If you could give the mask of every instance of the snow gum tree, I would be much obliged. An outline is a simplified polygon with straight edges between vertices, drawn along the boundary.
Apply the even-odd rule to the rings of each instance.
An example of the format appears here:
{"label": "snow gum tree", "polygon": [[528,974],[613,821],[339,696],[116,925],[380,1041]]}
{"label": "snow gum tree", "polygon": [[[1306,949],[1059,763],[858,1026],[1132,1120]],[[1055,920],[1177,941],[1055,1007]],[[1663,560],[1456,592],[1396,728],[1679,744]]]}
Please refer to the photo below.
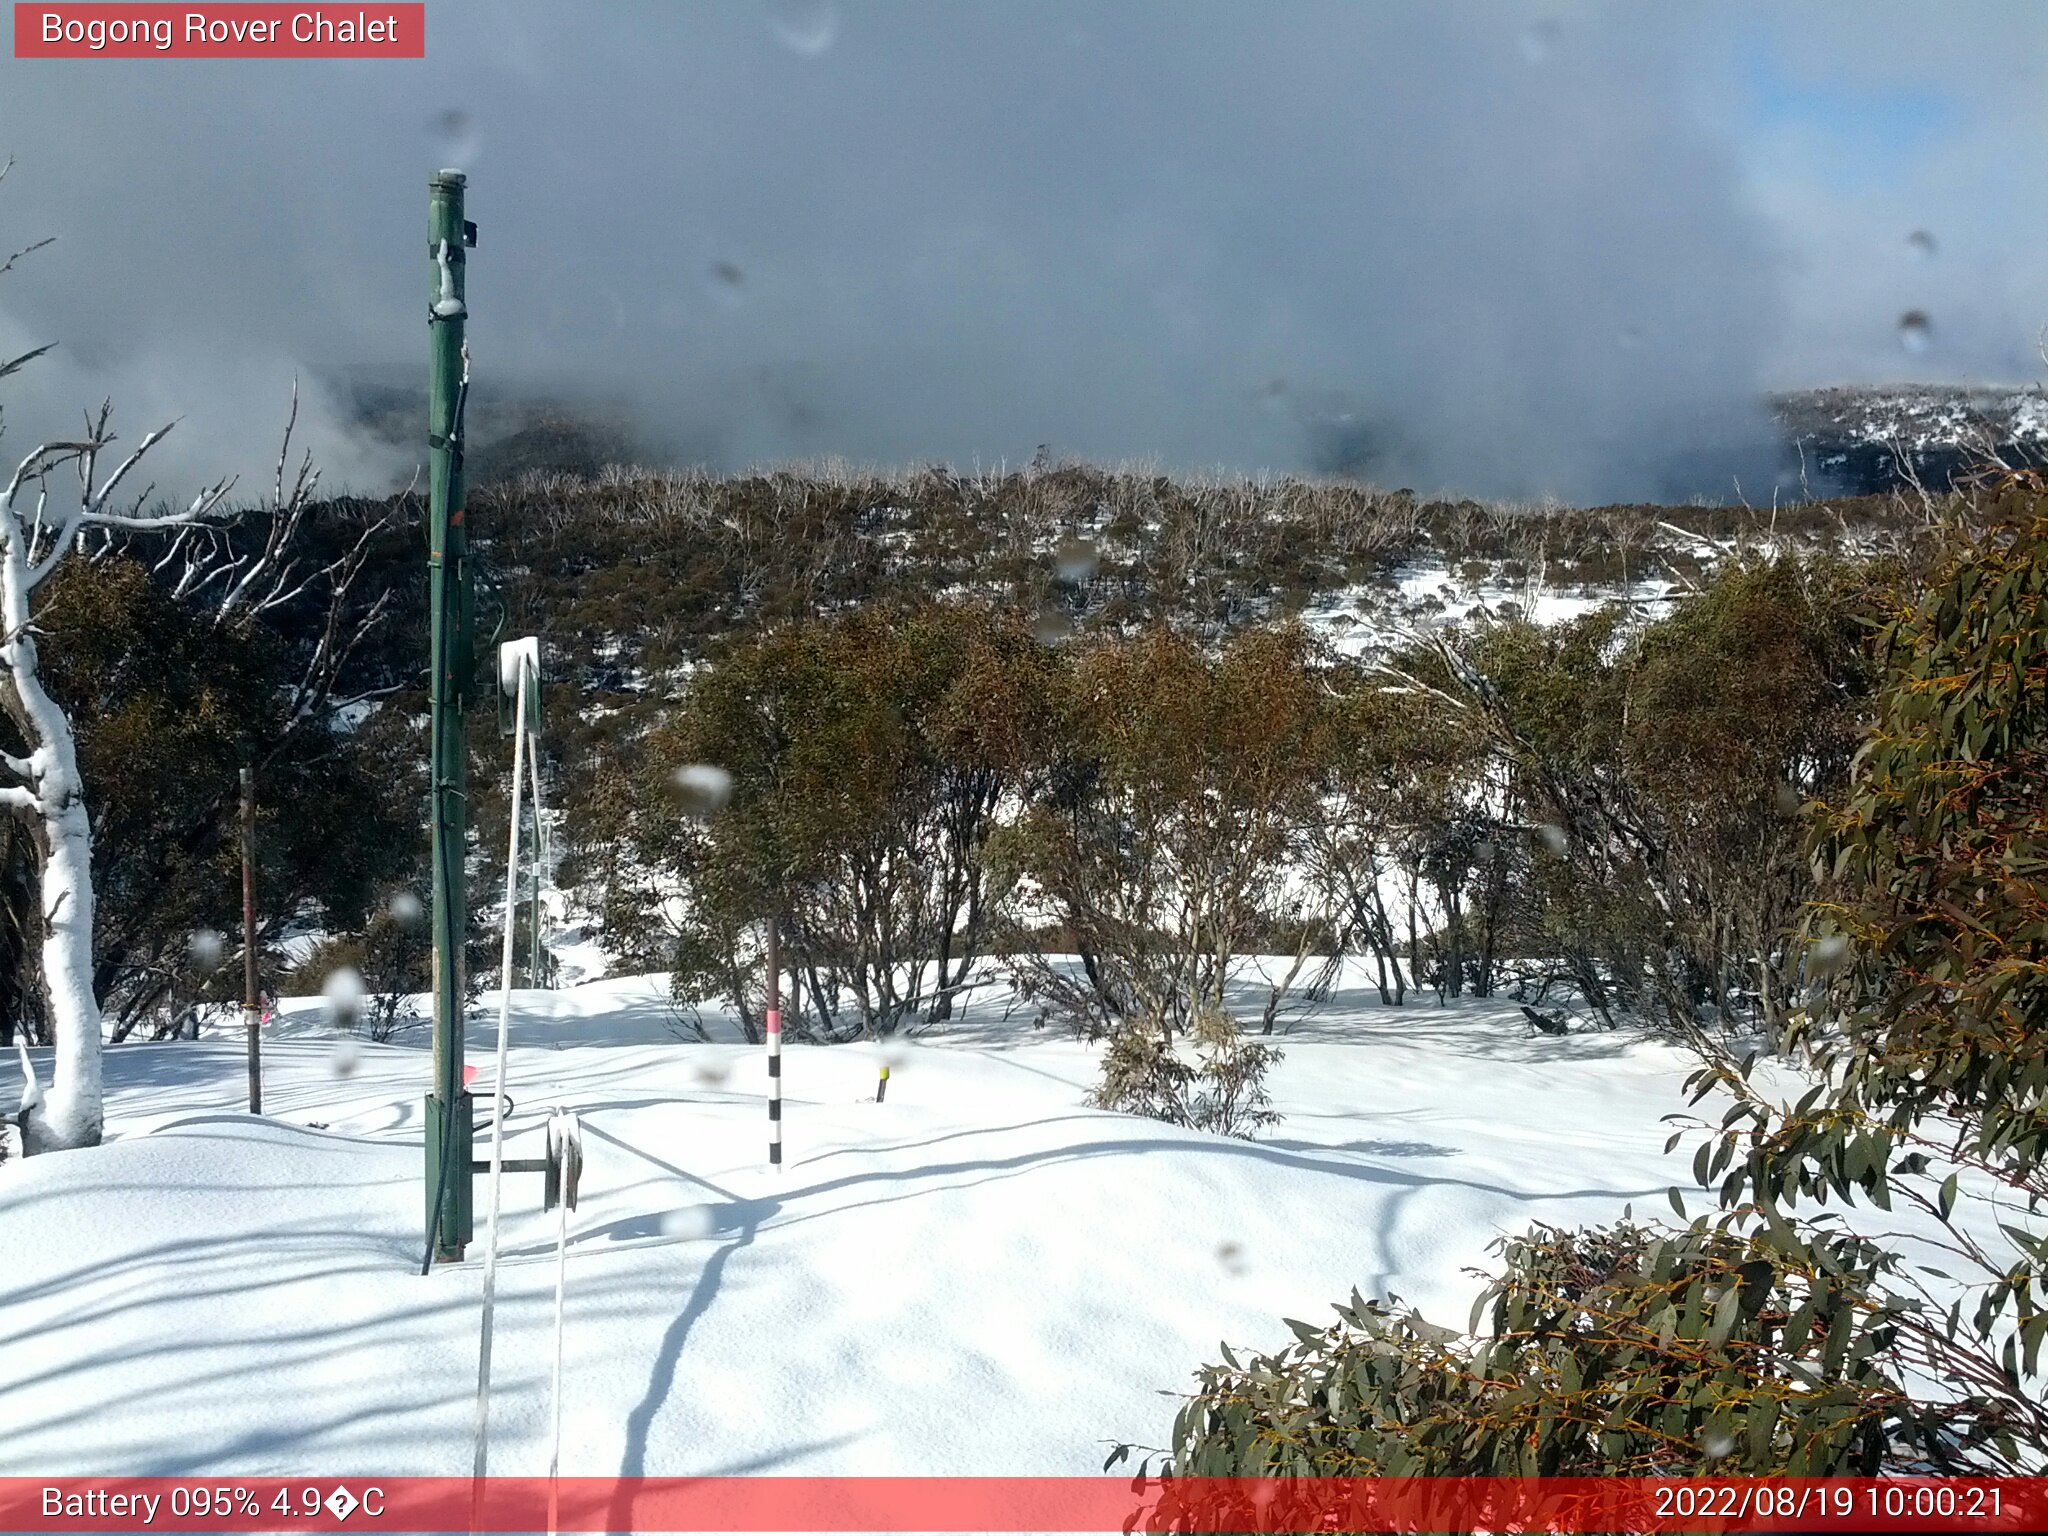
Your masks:
{"label": "snow gum tree", "polygon": [[1054,1014],[1093,1034],[1148,1027],[1170,1040],[1208,1011],[1228,1011],[1230,989],[1263,972],[1260,951],[1292,950],[1292,957],[1267,981],[1263,1025],[1267,1031],[1329,923],[1314,886],[1287,878],[1299,864],[1309,825],[1322,816],[1321,778],[1329,753],[1329,709],[1305,633],[1291,626],[1246,631],[1212,654],[1181,632],[1159,625],[1080,650],[1057,696],[1059,711],[1026,813],[996,843],[995,856],[1030,882],[1062,945],[1071,944],[1081,963],[1079,972],[1041,956],[1024,955],[1012,966],[1022,985]]}
{"label": "snow gum tree", "polygon": [[[143,499],[116,500],[140,463],[170,427],[151,432],[109,471],[102,472],[103,456],[113,443],[109,407],[103,405],[80,440],[41,443],[18,462],[0,495],[0,701],[27,753],[0,753],[0,808],[25,825],[34,844],[39,882],[42,978],[57,1053],[52,1083],[44,1090],[22,1045],[25,1092],[22,1125],[27,1151],[95,1145],[102,1131],[101,1015],[93,984],[93,896],[90,824],[72,722],[43,685],[35,627],[36,593],[66,559],[81,557],[92,537],[118,530],[158,530],[195,524],[220,515],[230,483],[222,481],[200,492],[184,507],[143,510]],[[28,359],[20,358],[0,368],[10,372]]]}
{"label": "snow gum tree", "polygon": [[1903,1205],[1934,1222],[1935,1265],[1896,1264],[1887,1283],[1902,1299],[1902,1344],[1942,1394],[1922,1407],[1920,1432],[1943,1471],[2032,1472],[2048,1439],[2048,1234],[2040,1215],[2048,1194],[2048,817],[2040,791],[2048,766],[2048,485],[2020,477],[1980,525],[1952,524],[1943,558],[1923,594],[1895,602],[1877,639],[1883,669],[1880,714],[1863,741],[1849,788],[1820,809],[1810,849],[1827,891],[1808,909],[1808,992],[1793,1027],[1819,1045],[1814,1084],[1795,1104],[1779,1103],[1740,1070],[1721,1065],[1695,1077],[1697,1097],[1725,1087],[1735,1100],[1718,1130],[1695,1149],[1695,1176],[1720,1180],[1723,1207],[1754,1214],[1789,1248],[1797,1208]]}
{"label": "snow gum tree", "polygon": [[[1034,746],[1046,733],[1055,661],[1019,618],[969,604],[892,605],[783,627],[738,646],[694,677],[674,716],[644,738],[642,773],[598,782],[592,793],[615,806],[619,832],[600,854],[607,934],[648,934],[649,961],[670,960],[679,1000],[723,999],[752,1034],[762,986],[756,922],[777,912],[784,953],[802,989],[787,1026],[818,1041],[886,1037],[918,1018],[947,1018],[952,996],[985,973],[1003,895],[984,854],[1006,806],[1018,797]],[[672,773],[683,763],[715,764],[732,775],[732,804],[709,821],[681,814]]]}
{"label": "snow gum tree", "polygon": [[[72,722],[44,684],[37,643],[37,593],[64,563],[130,534],[189,528],[224,516],[231,482],[223,480],[199,492],[182,509],[150,501],[154,486],[130,493],[136,470],[171,426],[151,431],[129,454],[112,459],[111,405],[103,403],[78,439],[43,442],[19,460],[0,491],[0,707],[13,727],[15,750],[0,750],[0,811],[26,831],[35,853],[42,986],[57,1056],[51,1084],[42,1086],[19,1039],[25,1087],[19,1120],[27,1152],[96,1144],[103,1128],[101,1073],[102,1024],[93,971],[94,902],[91,828]],[[231,602],[260,589],[263,561],[237,571]],[[45,346],[0,362],[0,379],[7,379],[49,349]],[[0,262],[0,275],[10,270],[25,250]]]}

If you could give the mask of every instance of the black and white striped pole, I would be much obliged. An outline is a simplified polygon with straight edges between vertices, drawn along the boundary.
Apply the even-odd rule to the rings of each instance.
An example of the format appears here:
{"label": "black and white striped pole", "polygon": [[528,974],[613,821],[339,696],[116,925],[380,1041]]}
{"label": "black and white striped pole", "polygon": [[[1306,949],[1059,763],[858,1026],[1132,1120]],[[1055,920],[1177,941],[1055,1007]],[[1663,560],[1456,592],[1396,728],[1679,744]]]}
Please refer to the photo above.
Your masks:
{"label": "black and white striped pole", "polygon": [[780,1005],[780,945],[778,920],[771,916],[766,923],[766,1000],[765,1017],[768,1073],[769,1165],[780,1168],[782,1160],[781,1012]]}

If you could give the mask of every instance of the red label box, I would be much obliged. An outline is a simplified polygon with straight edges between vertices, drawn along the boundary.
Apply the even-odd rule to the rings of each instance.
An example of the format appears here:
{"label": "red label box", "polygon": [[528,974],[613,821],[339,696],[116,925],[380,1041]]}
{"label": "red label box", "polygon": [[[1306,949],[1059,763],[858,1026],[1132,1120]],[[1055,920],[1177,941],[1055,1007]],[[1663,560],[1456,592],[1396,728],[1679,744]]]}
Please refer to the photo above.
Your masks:
{"label": "red label box", "polygon": [[14,8],[14,53],[17,58],[421,58],[425,57],[425,3],[359,2],[352,4],[231,3],[227,4],[15,3]]}

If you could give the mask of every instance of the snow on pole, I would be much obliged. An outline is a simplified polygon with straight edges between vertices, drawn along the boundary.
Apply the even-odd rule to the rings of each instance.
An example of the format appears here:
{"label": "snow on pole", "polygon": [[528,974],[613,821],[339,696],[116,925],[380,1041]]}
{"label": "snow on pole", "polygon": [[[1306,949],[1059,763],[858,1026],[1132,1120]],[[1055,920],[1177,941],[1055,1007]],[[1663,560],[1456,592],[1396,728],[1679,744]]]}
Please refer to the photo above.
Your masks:
{"label": "snow on pole", "polygon": [[781,1022],[780,999],[780,958],[779,925],[775,917],[769,917],[766,930],[766,1032],[768,1075],[769,1160],[771,1167],[780,1167],[782,1159]]}
{"label": "snow on pole", "polygon": [[[506,874],[506,896],[502,938],[501,993],[496,1046],[496,1091],[502,1095],[506,1087],[510,999],[513,979],[514,927],[518,896],[520,818],[528,741],[526,671],[538,642],[530,638],[500,647],[501,684],[509,665],[515,697],[514,753]],[[475,1423],[474,1478],[482,1479],[487,1468],[489,1398],[495,1291],[495,1272],[500,1243],[503,1148],[506,1116],[502,1111],[494,1116],[489,1176],[489,1227],[483,1276],[481,1332]]]}

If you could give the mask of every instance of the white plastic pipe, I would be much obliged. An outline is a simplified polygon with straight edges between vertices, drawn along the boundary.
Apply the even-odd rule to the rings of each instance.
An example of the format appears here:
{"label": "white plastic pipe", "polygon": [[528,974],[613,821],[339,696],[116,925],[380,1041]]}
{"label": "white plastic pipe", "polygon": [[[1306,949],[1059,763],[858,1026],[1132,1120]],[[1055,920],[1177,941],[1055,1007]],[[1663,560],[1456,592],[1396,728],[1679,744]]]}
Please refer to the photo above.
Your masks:
{"label": "white plastic pipe", "polygon": [[564,1334],[567,1220],[575,1180],[580,1178],[581,1159],[580,1122],[574,1113],[562,1113],[552,1118],[548,1134],[550,1155],[562,1171],[558,1192],[558,1232],[552,1398],[551,1453],[549,1471],[549,1534],[553,1536],[558,1527],[557,1506],[564,1372]]}
{"label": "white plastic pipe", "polygon": [[[510,996],[512,991],[520,819],[527,742],[524,673],[527,657],[522,653],[516,661],[514,755],[501,972],[501,997],[496,1046],[496,1091],[502,1096],[507,1078]],[[494,1116],[489,1182],[489,1227],[484,1264],[479,1369],[475,1416],[474,1478],[483,1479],[487,1467],[489,1402],[496,1269],[500,1232],[501,1192],[505,1115]]]}
{"label": "white plastic pipe", "polygon": [[[550,846],[543,818],[538,741],[529,757],[530,781],[535,827],[534,870],[536,923],[545,912],[543,897],[547,876]],[[551,959],[546,941],[536,939],[544,974],[531,979],[535,986],[545,986],[544,971],[550,967]]]}

